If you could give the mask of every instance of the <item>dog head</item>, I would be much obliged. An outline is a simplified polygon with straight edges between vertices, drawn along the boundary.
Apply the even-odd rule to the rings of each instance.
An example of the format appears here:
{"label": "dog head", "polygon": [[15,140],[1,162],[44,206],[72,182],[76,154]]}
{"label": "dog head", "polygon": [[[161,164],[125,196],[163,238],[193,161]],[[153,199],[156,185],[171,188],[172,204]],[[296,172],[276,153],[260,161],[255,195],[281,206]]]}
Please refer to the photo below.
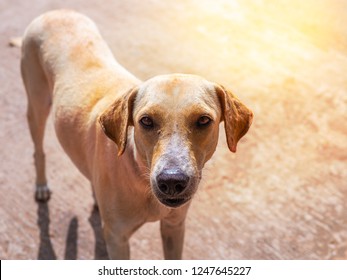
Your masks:
{"label": "dog head", "polygon": [[251,124],[253,115],[251,111],[235,97],[232,93],[221,86],[210,82],[199,77],[191,75],[174,74],[154,77],[133,89],[116,101],[99,117],[99,121],[106,135],[117,144],[119,156],[123,153],[126,147],[128,126],[134,126],[134,140],[137,160],[141,161],[150,171],[150,183],[153,193],[162,204],[173,208],[181,206],[190,200],[196,191],[204,164],[211,158],[217,146],[220,122],[224,121],[226,135],[228,146],[232,152],[236,152],[237,143],[248,130]]}

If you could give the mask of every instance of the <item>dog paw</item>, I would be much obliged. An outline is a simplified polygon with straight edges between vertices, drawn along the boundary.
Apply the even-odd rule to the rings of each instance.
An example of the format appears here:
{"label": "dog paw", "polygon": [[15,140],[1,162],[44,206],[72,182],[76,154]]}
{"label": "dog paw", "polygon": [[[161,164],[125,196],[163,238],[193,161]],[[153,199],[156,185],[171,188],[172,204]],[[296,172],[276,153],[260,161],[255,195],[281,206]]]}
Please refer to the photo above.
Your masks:
{"label": "dog paw", "polygon": [[46,202],[50,199],[51,195],[51,192],[47,185],[36,185],[35,198],[36,201],[39,202]]}

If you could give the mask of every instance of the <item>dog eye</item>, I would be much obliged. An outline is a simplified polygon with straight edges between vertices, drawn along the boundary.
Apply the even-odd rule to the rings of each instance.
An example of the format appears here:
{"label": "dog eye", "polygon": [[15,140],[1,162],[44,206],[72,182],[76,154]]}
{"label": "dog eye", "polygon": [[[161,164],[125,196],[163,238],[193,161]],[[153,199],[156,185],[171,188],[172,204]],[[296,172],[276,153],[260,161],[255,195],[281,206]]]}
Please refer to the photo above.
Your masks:
{"label": "dog eye", "polygon": [[140,120],[140,124],[145,128],[152,128],[154,125],[153,120],[149,117],[142,117]]}
{"label": "dog eye", "polygon": [[198,127],[203,127],[208,125],[212,122],[211,118],[210,118],[207,116],[202,116],[198,119],[197,124]]}

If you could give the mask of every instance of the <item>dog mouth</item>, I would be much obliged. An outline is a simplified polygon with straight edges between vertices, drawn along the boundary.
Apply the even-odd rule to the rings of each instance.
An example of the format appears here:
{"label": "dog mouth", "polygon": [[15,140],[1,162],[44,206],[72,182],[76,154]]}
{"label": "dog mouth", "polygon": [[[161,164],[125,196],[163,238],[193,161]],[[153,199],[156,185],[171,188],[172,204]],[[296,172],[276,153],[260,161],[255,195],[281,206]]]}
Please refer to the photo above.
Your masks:
{"label": "dog mouth", "polygon": [[159,201],[166,206],[172,208],[177,208],[183,205],[191,199],[189,198],[160,198]]}

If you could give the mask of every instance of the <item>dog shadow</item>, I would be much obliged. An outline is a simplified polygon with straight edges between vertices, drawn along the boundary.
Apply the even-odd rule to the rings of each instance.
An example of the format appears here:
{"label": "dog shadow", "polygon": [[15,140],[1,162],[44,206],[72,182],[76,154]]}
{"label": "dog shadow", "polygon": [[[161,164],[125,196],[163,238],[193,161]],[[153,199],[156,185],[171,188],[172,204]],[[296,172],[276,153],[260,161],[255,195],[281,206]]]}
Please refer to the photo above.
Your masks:
{"label": "dog shadow", "polygon": [[[38,216],[37,223],[39,228],[40,234],[38,257],[39,260],[56,260],[57,258],[55,251],[52,245],[51,238],[49,231],[50,222],[49,207],[48,203],[38,203],[38,210],[37,212]],[[103,238],[101,226],[101,221],[100,217],[99,212],[96,207],[93,207],[91,214],[89,218],[89,222],[93,230],[95,239],[94,258],[103,260],[108,259],[108,255],[106,249],[105,243]],[[76,260],[77,258],[78,248],[77,244],[78,236],[78,221],[77,217],[73,217],[70,222],[66,239],[64,259],[67,260]]]}

